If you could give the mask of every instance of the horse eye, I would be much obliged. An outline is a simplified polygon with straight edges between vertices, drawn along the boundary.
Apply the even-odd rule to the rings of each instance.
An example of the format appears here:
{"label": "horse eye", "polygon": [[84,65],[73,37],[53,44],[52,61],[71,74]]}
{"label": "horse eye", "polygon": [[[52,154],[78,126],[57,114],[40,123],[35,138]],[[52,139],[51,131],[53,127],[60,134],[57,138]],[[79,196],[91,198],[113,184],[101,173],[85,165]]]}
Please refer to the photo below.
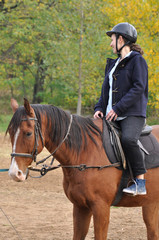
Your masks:
{"label": "horse eye", "polygon": [[27,132],[26,135],[28,137],[30,137],[32,134],[32,132]]}

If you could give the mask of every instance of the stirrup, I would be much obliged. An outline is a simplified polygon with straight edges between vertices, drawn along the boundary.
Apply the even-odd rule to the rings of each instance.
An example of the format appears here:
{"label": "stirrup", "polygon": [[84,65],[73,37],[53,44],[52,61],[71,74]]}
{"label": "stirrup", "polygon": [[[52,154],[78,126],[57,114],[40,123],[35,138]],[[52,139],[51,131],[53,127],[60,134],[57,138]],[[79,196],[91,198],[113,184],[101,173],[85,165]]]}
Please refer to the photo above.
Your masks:
{"label": "stirrup", "polygon": [[[137,191],[137,182],[135,181],[135,179],[131,179],[131,180],[129,180],[128,184],[127,184],[127,187],[123,189],[123,191],[124,193],[131,194],[131,195],[136,196],[138,194],[138,191]],[[135,185],[136,191],[134,193],[128,193],[124,191],[124,189],[126,190],[127,189],[130,187],[134,184]],[[130,185],[131,182],[133,183],[132,185]],[[129,185],[130,185],[130,186]]]}

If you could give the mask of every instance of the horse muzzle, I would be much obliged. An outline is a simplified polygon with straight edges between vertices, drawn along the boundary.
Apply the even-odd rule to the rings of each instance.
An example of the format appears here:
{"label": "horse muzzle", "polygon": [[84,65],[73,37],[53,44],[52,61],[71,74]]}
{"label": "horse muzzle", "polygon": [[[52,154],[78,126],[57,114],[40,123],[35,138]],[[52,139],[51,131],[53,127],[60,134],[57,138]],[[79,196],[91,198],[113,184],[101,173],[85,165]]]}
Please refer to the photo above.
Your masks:
{"label": "horse muzzle", "polygon": [[25,181],[28,177],[29,171],[28,168],[24,174],[23,171],[17,168],[17,165],[16,167],[12,165],[11,165],[8,174],[9,172],[9,176],[15,181],[20,182]]}

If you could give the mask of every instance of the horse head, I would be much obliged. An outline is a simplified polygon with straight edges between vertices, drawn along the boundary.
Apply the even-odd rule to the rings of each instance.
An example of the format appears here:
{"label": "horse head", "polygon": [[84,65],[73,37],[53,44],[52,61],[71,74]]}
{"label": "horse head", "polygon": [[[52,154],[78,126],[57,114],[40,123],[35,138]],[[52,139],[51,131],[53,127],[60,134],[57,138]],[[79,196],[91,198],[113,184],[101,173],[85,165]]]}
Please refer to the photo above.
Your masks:
{"label": "horse head", "polygon": [[28,166],[33,162],[31,161],[36,160],[36,158],[37,154],[41,152],[43,148],[44,144],[43,143],[43,139],[40,126],[36,115],[34,110],[27,99],[24,99],[24,107],[19,107],[17,102],[15,101],[17,100],[12,99],[11,102],[11,106],[13,110],[14,114],[9,124],[8,128],[6,132],[9,132],[10,137],[12,146],[11,163],[9,170],[9,175],[16,181],[23,181],[27,178],[28,174]]}

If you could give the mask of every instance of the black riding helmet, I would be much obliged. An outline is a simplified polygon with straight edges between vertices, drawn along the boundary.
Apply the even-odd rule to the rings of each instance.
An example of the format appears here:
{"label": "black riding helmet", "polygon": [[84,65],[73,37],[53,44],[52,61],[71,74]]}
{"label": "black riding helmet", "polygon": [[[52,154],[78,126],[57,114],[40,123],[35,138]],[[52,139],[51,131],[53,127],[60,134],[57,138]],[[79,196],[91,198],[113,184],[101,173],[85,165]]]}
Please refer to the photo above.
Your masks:
{"label": "black riding helmet", "polygon": [[[114,26],[111,31],[107,31],[106,33],[110,38],[112,34],[115,34],[116,36],[116,44],[117,54],[120,55],[120,52],[125,45],[129,45],[131,43],[135,43],[137,39],[137,32],[134,26],[126,22],[122,22],[124,23],[120,23]],[[122,47],[122,48],[118,50],[117,46],[117,42],[118,38],[120,35],[124,37],[127,41]]]}

